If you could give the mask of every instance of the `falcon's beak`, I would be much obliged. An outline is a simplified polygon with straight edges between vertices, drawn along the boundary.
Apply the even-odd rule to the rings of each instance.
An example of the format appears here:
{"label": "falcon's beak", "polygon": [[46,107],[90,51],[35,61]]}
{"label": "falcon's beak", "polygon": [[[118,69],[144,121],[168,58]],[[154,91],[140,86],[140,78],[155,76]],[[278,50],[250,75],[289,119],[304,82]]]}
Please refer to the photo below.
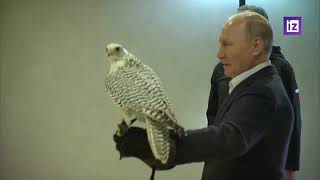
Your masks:
{"label": "falcon's beak", "polygon": [[107,55],[109,56],[108,48],[106,48]]}

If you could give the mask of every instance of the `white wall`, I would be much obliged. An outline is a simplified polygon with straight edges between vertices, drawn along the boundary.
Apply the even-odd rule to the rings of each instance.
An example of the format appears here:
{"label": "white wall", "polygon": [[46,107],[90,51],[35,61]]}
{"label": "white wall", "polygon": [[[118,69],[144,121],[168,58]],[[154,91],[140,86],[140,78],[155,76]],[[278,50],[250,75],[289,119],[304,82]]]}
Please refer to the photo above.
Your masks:
{"label": "white wall", "polygon": [[[142,163],[135,159],[119,160],[112,137],[120,117],[117,109],[105,94],[104,81],[109,66],[105,56],[105,44],[112,42],[118,42],[155,69],[163,81],[176,109],[179,120],[187,128],[197,128],[206,126],[205,114],[210,84],[209,80],[214,66],[217,62],[218,37],[222,25],[238,6],[238,1],[230,0],[223,1],[197,0],[161,0],[55,1],[36,1],[2,0],[0,4],[0,37],[1,83],[0,180],[63,180],[106,179],[115,180],[130,179],[135,180],[148,179],[151,171]],[[312,180],[320,179],[318,150],[320,146],[319,116],[320,98],[318,94],[320,87],[319,59],[320,29],[319,1],[280,0],[275,2],[261,1],[247,1],[247,4],[262,5],[268,12],[275,31],[276,43],[282,46],[283,51],[295,70],[301,94],[303,124],[301,170],[298,175],[299,179]],[[201,179],[202,163],[178,166],[169,172],[158,172],[156,179]],[[303,16],[303,35],[296,37],[282,36],[282,18],[287,15]]]}

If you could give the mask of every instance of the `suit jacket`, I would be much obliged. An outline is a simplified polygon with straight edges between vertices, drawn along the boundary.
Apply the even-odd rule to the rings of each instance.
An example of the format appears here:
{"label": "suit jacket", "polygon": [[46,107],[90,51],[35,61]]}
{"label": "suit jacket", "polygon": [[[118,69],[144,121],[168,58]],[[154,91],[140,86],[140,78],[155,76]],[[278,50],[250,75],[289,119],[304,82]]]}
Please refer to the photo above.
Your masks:
{"label": "suit jacket", "polygon": [[214,123],[206,128],[187,131],[187,135],[176,143],[176,151],[175,164],[181,164],[195,162],[205,162],[202,178],[204,180],[231,180],[235,179],[254,180],[281,180],[283,176],[288,149],[289,142],[293,124],[293,110],[280,78],[274,66],[269,66],[260,70],[240,83],[225,100],[216,115]]}
{"label": "suit jacket", "polygon": [[[286,168],[294,171],[298,171],[300,166],[300,151],[301,129],[300,101],[299,95],[299,91],[295,76],[293,69],[289,63],[285,58],[281,52],[281,48],[278,46],[273,46],[270,58],[271,62],[276,68],[279,74],[288,96],[292,104],[294,112],[294,123],[293,130],[291,136],[288,153],[288,157],[286,163]],[[223,67],[221,63],[220,63],[215,66],[211,79],[211,87],[208,105],[207,113],[208,125],[213,124],[216,115],[219,107],[221,107],[224,100],[228,95],[229,85],[230,78],[225,76]]]}

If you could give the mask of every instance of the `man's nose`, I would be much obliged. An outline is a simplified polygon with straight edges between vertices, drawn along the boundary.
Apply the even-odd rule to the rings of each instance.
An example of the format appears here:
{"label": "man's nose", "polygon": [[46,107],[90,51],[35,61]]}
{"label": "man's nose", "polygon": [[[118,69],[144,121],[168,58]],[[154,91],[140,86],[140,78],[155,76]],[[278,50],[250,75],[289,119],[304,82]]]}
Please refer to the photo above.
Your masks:
{"label": "man's nose", "polygon": [[224,48],[220,47],[217,54],[217,58],[221,60],[222,59],[225,57],[225,53]]}

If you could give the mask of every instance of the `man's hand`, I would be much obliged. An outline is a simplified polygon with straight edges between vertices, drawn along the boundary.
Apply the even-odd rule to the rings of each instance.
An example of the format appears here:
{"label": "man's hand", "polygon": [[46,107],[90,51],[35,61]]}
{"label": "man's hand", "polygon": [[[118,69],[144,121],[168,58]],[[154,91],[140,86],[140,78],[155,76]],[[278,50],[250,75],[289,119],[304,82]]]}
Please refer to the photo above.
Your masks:
{"label": "man's hand", "polygon": [[295,180],[294,171],[286,169],[285,172],[285,180]]}
{"label": "man's hand", "polygon": [[[128,128],[124,122],[117,126],[119,127],[117,131],[113,136],[113,138],[116,144],[116,148],[120,154],[120,159],[123,157],[134,157],[138,158],[148,165],[149,167],[154,168],[158,170],[163,170],[170,169],[174,167],[173,163],[175,154],[175,141],[171,139],[170,148],[170,152],[169,159],[167,164],[162,164],[159,160],[155,159],[151,150],[148,140],[146,130],[142,128],[136,127],[132,127]],[[172,138],[176,136],[174,132],[170,130],[170,134]]]}

